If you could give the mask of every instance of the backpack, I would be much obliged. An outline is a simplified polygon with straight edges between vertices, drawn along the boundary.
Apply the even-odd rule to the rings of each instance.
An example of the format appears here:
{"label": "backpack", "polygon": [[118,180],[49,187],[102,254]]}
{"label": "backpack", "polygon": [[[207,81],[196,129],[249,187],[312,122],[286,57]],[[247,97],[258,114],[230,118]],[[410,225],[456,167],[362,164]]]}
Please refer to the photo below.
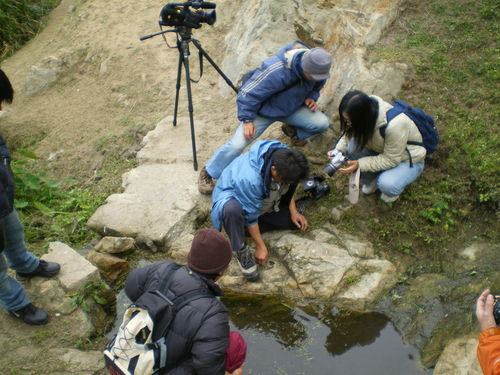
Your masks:
{"label": "backpack", "polygon": [[125,311],[122,323],[117,333],[106,346],[103,352],[107,369],[111,375],[153,375],[166,366],[168,352],[165,338],[169,328],[177,313],[188,303],[199,298],[216,298],[213,294],[205,288],[196,289],[170,300],[167,296],[169,282],[173,273],[182,266],[173,263],[167,266],[165,276],[157,290],[146,291],[132,304]]}
{"label": "backpack", "polygon": [[433,118],[422,110],[418,108],[412,107],[403,101],[397,100],[391,104],[394,106],[386,114],[386,118],[387,124],[380,128],[380,133],[382,137],[385,137],[385,131],[387,126],[391,120],[400,114],[403,113],[409,117],[416,125],[422,137],[422,142],[415,142],[409,141],[407,144],[423,146],[427,152],[427,156],[431,155],[436,150],[439,142],[439,138],[436,126],[435,126]]}

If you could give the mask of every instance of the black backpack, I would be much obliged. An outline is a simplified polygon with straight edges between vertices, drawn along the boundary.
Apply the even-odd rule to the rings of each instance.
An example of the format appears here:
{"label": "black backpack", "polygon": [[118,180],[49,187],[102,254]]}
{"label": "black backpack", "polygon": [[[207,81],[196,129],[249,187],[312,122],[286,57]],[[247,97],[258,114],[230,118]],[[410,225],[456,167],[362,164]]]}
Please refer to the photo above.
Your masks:
{"label": "black backpack", "polygon": [[104,353],[107,369],[111,375],[150,375],[155,374],[166,365],[168,350],[165,340],[166,334],[177,313],[188,303],[199,298],[216,298],[207,288],[195,289],[172,300],[166,297],[170,279],[173,273],[182,266],[173,263],[167,266],[165,276],[157,290],[146,291],[125,311],[122,323],[117,333],[106,346]]}

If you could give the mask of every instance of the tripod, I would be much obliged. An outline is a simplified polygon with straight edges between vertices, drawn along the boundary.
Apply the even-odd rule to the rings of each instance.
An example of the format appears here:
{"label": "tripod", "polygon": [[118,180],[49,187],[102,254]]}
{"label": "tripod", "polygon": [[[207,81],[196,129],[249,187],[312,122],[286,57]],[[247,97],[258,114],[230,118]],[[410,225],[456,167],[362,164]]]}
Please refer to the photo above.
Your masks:
{"label": "tripod", "polygon": [[199,81],[192,80],[190,76],[189,61],[190,50],[189,49],[189,42],[192,42],[199,51],[200,61],[200,79],[203,73],[203,69],[202,58],[205,57],[214,68],[230,87],[238,94],[238,91],[229,78],[223,72],[202,47],[200,42],[192,37],[192,28],[185,26],[178,26],[176,29],[164,31],[140,38],[140,40],[146,39],[169,32],[175,32],[177,37],[177,47],[179,54],[176,87],[176,94],[174,111],[173,126],[177,126],[177,120],[179,93],[181,85],[182,67],[184,67],[186,78],[186,82],[188,102],[188,108],[190,124],[193,159],[193,167],[196,172],[198,168],[195,133],[193,113],[193,107],[191,89],[191,82],[195,83]]}

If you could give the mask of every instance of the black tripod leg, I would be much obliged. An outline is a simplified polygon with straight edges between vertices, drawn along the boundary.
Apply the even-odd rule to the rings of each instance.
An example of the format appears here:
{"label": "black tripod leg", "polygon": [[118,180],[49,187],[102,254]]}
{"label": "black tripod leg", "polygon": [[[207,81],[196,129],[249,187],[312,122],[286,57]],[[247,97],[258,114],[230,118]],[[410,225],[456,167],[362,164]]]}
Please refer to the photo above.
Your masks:
{"label": "black tripod leg", "polygon": [[188,99],[188,108],[190,121],[191,133],[192,146],[193,158],[193,166],[195,171],[199,170],[198,169],[196,150],[195,131],[194,127],[193,110],[190,79],[189,62],[188,58],[189,56],[189,51],[188,47],[187,42],[184,41],[180,44],[182,45],[179,51],[182,53],[183,61],[184,66],[186,74],[187,93]]}
{"label": "black tripod leg", "polygon": [[198,40],[192,39],[191,40],[192,42],[209,62],[214,68],[221,76],[226,82],[235,92],[236,93],[238,93],[238,91],[231,81],[211,58],[202,47]]}
{"label": "black tripod leg", "polygon": [[178,107],[179,95],[181,84],[181,80],[182,68],[183,58],[182,53],[180,48],[178,48],[179,53],[178,68],[177,78],[176,87],[176,91],[175,104],[174,111],[173,126],[176,126],[177,120]]}

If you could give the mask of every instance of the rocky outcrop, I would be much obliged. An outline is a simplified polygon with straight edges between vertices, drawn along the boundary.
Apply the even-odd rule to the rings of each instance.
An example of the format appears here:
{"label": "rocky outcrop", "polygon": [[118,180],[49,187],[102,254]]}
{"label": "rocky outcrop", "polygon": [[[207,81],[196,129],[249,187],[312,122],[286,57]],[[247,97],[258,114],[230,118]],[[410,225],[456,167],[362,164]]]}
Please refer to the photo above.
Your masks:
{"label": "rocky outcrop", "polygon": [[473,334],[451,341],[446,347],[440,357],[433,372],[433,375],[481,375],[482,371],[478,362],[476,354],[476,350],[478,343],[478,334]]}

